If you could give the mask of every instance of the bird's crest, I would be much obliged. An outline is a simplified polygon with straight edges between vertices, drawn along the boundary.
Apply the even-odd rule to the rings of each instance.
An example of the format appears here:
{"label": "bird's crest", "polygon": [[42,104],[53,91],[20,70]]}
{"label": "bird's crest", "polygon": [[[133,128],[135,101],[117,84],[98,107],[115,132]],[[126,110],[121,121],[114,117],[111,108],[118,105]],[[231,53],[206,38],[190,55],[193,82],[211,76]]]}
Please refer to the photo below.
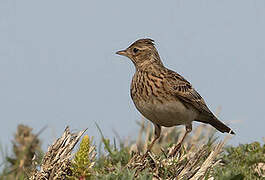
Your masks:
{"label": "bird's crest", "polygon": [[154,40],[153,40],[149,38],[144,38],[146,39],[140,39],[134,42],[134,44],[139,44],[150,45],[154,46],[155,44],[154,45]]}

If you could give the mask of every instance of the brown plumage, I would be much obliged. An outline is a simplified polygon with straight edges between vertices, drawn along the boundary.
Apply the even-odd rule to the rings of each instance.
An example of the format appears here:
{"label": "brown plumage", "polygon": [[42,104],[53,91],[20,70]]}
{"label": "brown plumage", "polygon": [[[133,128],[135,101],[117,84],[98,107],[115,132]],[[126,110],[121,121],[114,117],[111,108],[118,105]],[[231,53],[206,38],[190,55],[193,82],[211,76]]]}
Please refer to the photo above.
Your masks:
{"label": "brown plumage", "polygon": [[136,107],[145,118],[149,119],[154,124],[155,130],[155,137],[148,150],[150,150],[155,141],[160,137],[161,126],[169,127],[179,125],[186,125],[186,132],[180,143],[181,144],[186,136],[192,129],[192,121],[197,121],[210,124],[221,132],[225,132],[233,134],[235,133],[227,126],[217,119],[213,113],[209,109],[203,99],[187,80],[177,73],[168,69],[164,66],[154,45],[154,41],[151,39],[140,39],[135,42],[126,49],[127,50],[118,51],[117,54],[126,56],[126,57],[130,58],[135,66],[136,70],[131,83],[131,96]]}

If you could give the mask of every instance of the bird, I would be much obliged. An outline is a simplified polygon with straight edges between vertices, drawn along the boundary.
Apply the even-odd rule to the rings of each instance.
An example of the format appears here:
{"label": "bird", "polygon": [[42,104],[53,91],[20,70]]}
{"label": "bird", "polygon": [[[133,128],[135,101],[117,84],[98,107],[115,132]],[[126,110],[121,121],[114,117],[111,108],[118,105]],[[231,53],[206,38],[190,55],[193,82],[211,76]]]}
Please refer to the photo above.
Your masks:
{"label": "bird", "polygon": [[192,132],[192,122],[194,121],[209,124],[219,131],[223,133],[235,134],[234,131],[218,119],[207,106],[204,100],[201,96],[185,78],[179,74],[165,67],[155,46],[154,40],[147,38],[137,40],[124,50],[117,51],[116,54],[127,57],[131,60],[135,67],[135,72],[131,81],[130,94],[136,108],[144,117],[152,122],[154,126],[154,133],[155,135],[151,143],[148,147],[146,153],[149,152],[154,144],[160,136],[162,127],[171,127],[181,125],[185,125],[186,130],[184,135],[177,147],[180,147],[188,133]]}

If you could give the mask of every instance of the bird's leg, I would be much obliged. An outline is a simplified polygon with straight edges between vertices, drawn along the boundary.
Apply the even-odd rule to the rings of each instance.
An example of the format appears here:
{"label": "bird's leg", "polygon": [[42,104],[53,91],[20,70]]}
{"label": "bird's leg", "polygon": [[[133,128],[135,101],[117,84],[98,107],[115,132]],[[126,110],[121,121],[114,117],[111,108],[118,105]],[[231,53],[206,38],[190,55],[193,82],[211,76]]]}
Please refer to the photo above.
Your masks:
{"label": "bird's leg", "polygon": [[142,158],[145,159],[148,154],[148,152],[150,152],[152,147],[156,141],[158,139],[159,139],[161,132],[161,126],[157,124],[154,124],[155,130],[155,136],[151,143],[148,147],[146,152],[143,156]]}
{"label": "bird's leg", "polygon": [[183,142],[188,133],[190,133],[192,130],[192,124],[187,124],[186,127],[186,131],[182,139],[179,144],[181,145]]}
{"label": "bird's leg", "polygon": [[185,125],[186,130],[184,135],[182,139],[181,140],[173,150],[170,154],[170,156],[175,156],[175,155],[179,150],[182,144],[188,133],[190,133],[192,130],[192,124],[190,123],[191,124],[186,124],[186,127]]}

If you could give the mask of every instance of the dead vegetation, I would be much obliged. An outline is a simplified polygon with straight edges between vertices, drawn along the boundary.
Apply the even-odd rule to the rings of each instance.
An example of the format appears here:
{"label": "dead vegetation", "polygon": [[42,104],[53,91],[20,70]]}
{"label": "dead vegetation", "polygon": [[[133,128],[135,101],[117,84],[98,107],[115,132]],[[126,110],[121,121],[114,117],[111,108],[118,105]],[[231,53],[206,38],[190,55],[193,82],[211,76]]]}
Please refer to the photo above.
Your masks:
{"label": "dead vegetation", "polygon": [[26,126],[19,125],[13,143],[13,155],[6,157],[7,161],[4,164],[3,172],[0,175],[0,179],[50,179],[109,179],[177,179],[189,179],[193,180],[200,179],[220,179],[235,178],[258,179],[265,177],[264,173],[265,155],[265,145],[262,146],[257,142],[236,147],[225,147],[230,136],[229,135],[222,141],[218,142],[215,136],[215,130],[209,126],[201,124],[194,129],[192,134],[189,135],[182,146],[177,152],[172,153],[184,133],[184,129],[180,128],[164,128],[162,132],[161,137],[154,146],[151,152],[144,158],[143,155],[153,137],[151,125],[144,120],[138,122],[140,129],[136,141],[130,140],[120,140],[118,146],[115,140],[112,144],[109,139],[105,138],[100,129],[99,130],[102,137],[101,143],[104,145],[104,149],[97,149],[93,139],[87,135],[82,139],[77,152],[72,151],[86,130],[74,133],[67,127],[60,138],[57,139],[48,149],[46,153],[41,153],[40,145],[40,141],[37,134],[32,133],[32,129]]}

